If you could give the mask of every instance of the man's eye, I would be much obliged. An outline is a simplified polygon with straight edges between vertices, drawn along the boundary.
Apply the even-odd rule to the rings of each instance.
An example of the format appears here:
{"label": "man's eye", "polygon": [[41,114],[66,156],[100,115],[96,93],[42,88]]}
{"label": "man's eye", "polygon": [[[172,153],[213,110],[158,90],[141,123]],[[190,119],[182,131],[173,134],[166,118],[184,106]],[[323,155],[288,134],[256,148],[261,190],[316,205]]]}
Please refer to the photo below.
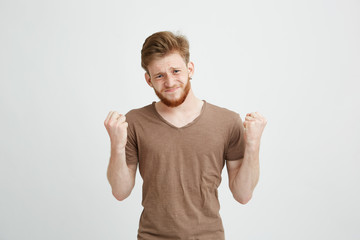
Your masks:
{"label": "man's eye", "polygon": [[156,78],[160,78],[164,75],[157,75]]}
{"label": "man's eye", "polygon": [[174,70],[174,73],[179,73],[181,71],[179,70]]}

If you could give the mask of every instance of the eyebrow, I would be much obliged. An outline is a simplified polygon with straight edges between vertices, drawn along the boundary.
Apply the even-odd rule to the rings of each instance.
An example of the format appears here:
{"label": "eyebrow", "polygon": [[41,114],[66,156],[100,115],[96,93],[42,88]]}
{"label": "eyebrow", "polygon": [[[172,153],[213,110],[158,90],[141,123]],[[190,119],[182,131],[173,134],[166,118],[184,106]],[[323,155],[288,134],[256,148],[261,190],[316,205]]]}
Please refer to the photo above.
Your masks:
{"label": "eyebrow", "polygon": [[153,75],[156,76],[162,74],[163,74],[163,72],[159,72]]}
{"label": "eyebrow", "polygon": [[[181,69],[181,67],[170,67],[171,70],[177,69]],[[163,74],[165,72],[158,72],[155,74],[153,75],[156,76],[160,74]]]}

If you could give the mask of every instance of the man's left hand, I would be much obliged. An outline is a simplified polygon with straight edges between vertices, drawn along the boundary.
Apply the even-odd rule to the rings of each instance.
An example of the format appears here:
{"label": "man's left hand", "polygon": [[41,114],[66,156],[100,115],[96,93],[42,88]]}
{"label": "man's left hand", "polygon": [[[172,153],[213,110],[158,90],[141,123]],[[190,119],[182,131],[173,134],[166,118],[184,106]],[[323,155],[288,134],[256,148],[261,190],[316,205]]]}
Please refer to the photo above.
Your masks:
{"label": "man's left hand", "polygon": [[260,140],[264,129],[267,123],[267,121],[260,113],[256,112],[252,112],[247,114],[243,123],[245,130],[245,141],[247,145],[251,145],[253,144],[258,145],[260,144]]}

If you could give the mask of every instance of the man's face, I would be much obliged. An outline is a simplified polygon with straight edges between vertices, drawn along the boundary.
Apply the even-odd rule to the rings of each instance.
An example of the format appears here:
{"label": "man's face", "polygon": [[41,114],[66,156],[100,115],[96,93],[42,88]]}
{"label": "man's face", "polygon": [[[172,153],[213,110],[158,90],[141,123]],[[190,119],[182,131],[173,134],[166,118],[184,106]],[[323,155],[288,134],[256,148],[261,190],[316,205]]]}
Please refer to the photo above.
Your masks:
{"label": "man's face", "polygon": [[190,78],[193,74],[194,69],[192,61],[187,66],[180,54],[174,52],[168,54],[161,58],[153,60],[148,66],[149,74],[146,73],[145,76],[146,80],[150,86],[154,88],[155,93],[164,104],[169,107],[176,107],[184,102],[191,88]]}

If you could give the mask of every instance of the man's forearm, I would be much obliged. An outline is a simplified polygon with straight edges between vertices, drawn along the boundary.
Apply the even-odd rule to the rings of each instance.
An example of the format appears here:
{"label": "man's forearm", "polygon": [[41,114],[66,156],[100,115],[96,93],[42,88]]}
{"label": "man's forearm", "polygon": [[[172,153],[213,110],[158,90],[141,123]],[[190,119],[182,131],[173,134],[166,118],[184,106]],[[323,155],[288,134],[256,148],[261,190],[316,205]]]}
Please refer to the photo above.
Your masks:
{"label": "man's forearm", "polygon": [[115,198],[121,201],[122,200],[129,196],[133,188],[134,184],[134,180],[131,174],[126,162],[126,158],[125,149],[117,150],[119,149],[111,149],[111,155],[108,167],[107,176],[109,182],[112,188],[112,192]]}
{"label": "man's forearm", "polygon": [[235,198],[240,202],[244,204],[248,202],[251,198],[255,187],[259,179],[259,174],[260,170],[259,163],[259,152],[260,144],[256,144],[246,145],[244,157],[239,169],[236,175],[232,184],[232,192]]}

